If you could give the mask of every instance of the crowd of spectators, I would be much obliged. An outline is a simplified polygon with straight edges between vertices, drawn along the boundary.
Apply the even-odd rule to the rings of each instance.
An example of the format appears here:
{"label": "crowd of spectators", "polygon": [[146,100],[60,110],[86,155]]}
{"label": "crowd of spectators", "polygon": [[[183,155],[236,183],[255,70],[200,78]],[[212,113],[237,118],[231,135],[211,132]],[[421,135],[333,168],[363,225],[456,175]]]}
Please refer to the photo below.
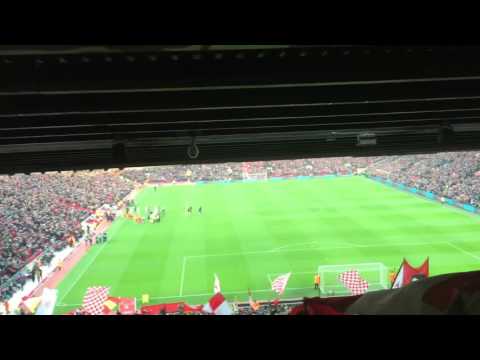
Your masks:
{"label": "crowd of spectators", "polygon": [[[229,304],[232,311],[232,315],[255,315],[259,316],[272,315],[288,315],[292,309],[303,303],[303,299],[299,299],[295,300],[281,300],[257,302],[258,306],[252,307],[251,303],[240,303],[236,301]],[[190,316],[207,315],[200,307],[196,306],[194,307],[188,306],[188,308],[183,304],[172,304],[168,305],[155,305],[152,307],[162,307],[164,308],[154,310],[150,309],[137,309],[134,315],[149,315],[172,316],[185,315]],[[68,314],[72,315],[89,315],[80,309],[75,309]],[[123,315],[119,310],[115,312],[104,312],[104,314],[115,315]],[[172,310],[173,306],[177,309]]]}
{"label": "crowd of spectators", "polygon": [[369,167],[367,173],[371,175],[381,176],[395,182],[400,182],[410,187],[414,187],[426,191],[430,191],[441,197],[450,198],[462,203],[480,207],[480,152],[469,151],[471,152],[453,152],[436,154],[420,155],[397,156],[389,157]]}
{"label": "crowd of spectators", "polygon": [[355,174],[360,169],[364,169],[378,161],[378,158],[368,157],[361,158],[345,157],[339,158],[309,159],[282,161],[269,161],[264,163],[269,177],[285,177],[308,176],[341,175]]}
{"label": "crowd of spectators", "polygon": [[[28,263],[42,253],[41,262],[45,264],[49,263],[55,252],[63,249],[68,245],[67,238],[72,235],[79,239],[82,235],[81,222],[104,204],[112,205],[117,203],[132,191],[133,184],[119,177],[106,172],[80,172],[76,173],[65,173],[0,176],[0,300],[8,298],[16,291],[22,288],[29,275],[18,272]],[[15,276],[15,281],[8,281]]]}
{"label": "crowd of spectators", "polygon": [[284,302],[280,302],[279,304],[275,304],[272,302],[265,302],[260,304],[259,308],[255,310],[248,304],[244,304],[236,307],[235,315],[255,315],[259,316],[264,315],[288,315],[292,309],[302,303],[302,301],[288,301]]}
{"label": "crowd of spectators", "polygon": [[[159,183],[238,180],[247,179],[249,175],[261,173],[268,177],[318,176],[335,174],[340,175],[363,173],[379,176],[467,204],[480,207],[480,153],[472,151],[433,154],[358,158],[352,157],[274,161],[263,161],[248,163],[231,163],[204,165],[184,165],[126,169],[122,171],[112,172],[99,171],[87,172],[0,176],[0,300],[7,298],[22,286],[26,278],[18,272],[32,259],[42,252],[44,261],[48,262],[55,252],[67,246],[66,238],[72,234],[78,239],[81,235],[81,224],[91,213],[105,204],[112,205],[117,203],[129,194],[137,183]],[[10,281],[15,275],[15,281]]]}
{"label": "crowd of spectators", "polygon": [[[292,309],[302,303],[302,301],[289,301],[287,302],[281,302],[278,304],[274,304],[271,302],[265,302],[260,304],[259,308],[254,310],[249,304],[230,304],[233,308],[233,315],[248,316],[282,315],[288,315]],[[206,315],[199,311],[186,313],[181,310],[174,313],[167,314],[169,315]],[[168,315],[165,313],[161,313],[158,315]]]}
{"label": "crowd of spectators", "polygon": [[138,183],[152,182],[150,183],[161,183],[184,182],[190,181],[194,182],[203,181],[232,180],[242,180],[242,163],[222,163],[224,164],[196,165],[185,165],[165,166],[141,168],[134,168],[123,170],[122,175],[127,178]]}
{"label": "crowd of spectators", "polygon": [[156,183],[185,182],[210,181],[241,180],[246,178],[250,175],[264,174],[268,177],[320,176],[332,174],[345,175],[357,172],[358,169],[366,168],[381,158],[367,157],[362,158],[344,157],[342,158],[310,159],[293,160],[265,161],[242,163],[232,163],[201,165],[188,165],[166,166],[143,168],[135,168],[127,169],[122,172],[122,176],[138,183],[143,183],[147,182]]}

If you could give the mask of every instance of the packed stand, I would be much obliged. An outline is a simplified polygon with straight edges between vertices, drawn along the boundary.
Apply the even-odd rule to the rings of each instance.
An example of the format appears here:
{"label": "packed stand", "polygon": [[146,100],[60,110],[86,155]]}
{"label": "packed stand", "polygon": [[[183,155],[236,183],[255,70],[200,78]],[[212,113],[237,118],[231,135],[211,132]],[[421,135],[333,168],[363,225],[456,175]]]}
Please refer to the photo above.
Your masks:
{"label": "packed stand", "polygon": [[480,152],[469,151],[471,152],[454,152],[434,154],[397,156],[390,157],[369,167],[367,174],[372,175],[381,176],[395,182],[402,183],[410,187],[414,187],[422,190],[432,192],[441,197],[450,198],[462,203],[471,205],[476,207],[480,206]]}
{"label": "packed stand", "polygon": [[139,183],[143,183],[147,182],[152,183],[192,182],[205,181],[238,180],[242,179],[242,163],[225,163],[223,164],[197,165],[185,165],[165,166],[142,168],[133,168],[124,170],[122,176],[132,181]]}
{"label": "packed stand", "polygon": [[273,315],[288,315],[292,309],[302,303],[300,299],[299,301],[287,301],[281,302],[277,304],[274,302],[267,302],[261,303],[257,310],[248,304],[238,305],[235,306],[235,315],[254,315],[258,316]]}
{"label": "packed stand", "polygon": [[[132,191],[133,185],[120,177],[104,172],[80,172],[74,173],[39,174],[7,176],[0,176],[0,300],[7,299],[22,287],[28,278],[28,274],[19,274],[19,270],[42,252],[41,262],[46,265],[53,257],[55,252],[64,249],[67,245],[67,238],[72,235],[79,239],[82,235],[81,222],[87,218],[97,209],[106,204],[112,205],[117,203]],[[14,275],[16,281],[10,281]]]}
{"label": "packed stand", "polygon": [[285,177],[308,176],[342,175],[356,174],[359,170],[367,168],[380,158],[364,158],[342,157],[340,158],[310,159],[279,161],[269,161],[265,163],[266,168],[268,172],[268,177]]}
{"label": "packed stand", "polygon": [[366,168],[381,158],[362,158],[344,157],[342,158],[310,159],[294,160],[268,161],[241,163],[210,164],[208,165],[182,165],[124,169],[121,175],[132,181],[139,183],[160,183],[210,181],[241,180],[250,175],[264,173],[269,177],[319,176],[336,174],[339,175],[345,175],[355,173],[360,169]]}
{"label": "packed stand", "polygon": [[[231,304],[233,311],[233,315],[247,316],[251,316],[253,315],[257,316],[274,315],[288,315],[292,309],[302,303],[302,301],[289,301],[285,302],[281,302],[277,304],[273,302],[267,302],[261,303],[258,309],[253,309],[248,303],[242,304]],[[172,313],[160,312],[159,315],[205,315],[205,314],[200,311],[196,311],[186,312],[182,310],[184,309],[179,309],[179,311]]]}

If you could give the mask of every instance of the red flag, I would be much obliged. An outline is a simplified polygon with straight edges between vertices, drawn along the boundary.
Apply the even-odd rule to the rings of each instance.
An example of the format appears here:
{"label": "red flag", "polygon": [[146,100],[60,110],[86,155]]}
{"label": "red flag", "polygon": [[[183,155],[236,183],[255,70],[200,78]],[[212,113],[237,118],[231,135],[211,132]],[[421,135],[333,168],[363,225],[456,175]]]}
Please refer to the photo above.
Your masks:
{"label": "red flag", "polygon": [[178,310],[180,305],[183,305],[184,313],[201,312],[203,306],[202,305],[194,307],[184,303],[175,303],[173,304],[163,304],[143,306],[141,309],[142,314],[147,315],[157,315],[164,311],[168,314],[171,313],[176,313]]}
{"label": "red flag", "polygon": [[419,267],[415,268],[410,265],[406,259],[404,259],[400,268],[393,282],[392,288],[399,288],[409,284],[413,281],[417,280],[419,277],[423,277],[427,278],[429,275],[429,258],[427,258],[425,262]]}
{"label": "red flag", "polygon": [[124,315],[134,315],[136,312],[136,300],[134,297],[133,299],[127,298],[122,298],[119,303],[119,312]]}
{"label": "red flag", "polygon": [[[136,312],[136,298],[126,298],[112,297],[108,297],[107,301],[104,304],[103,315],[117,315],[117,311],[123,315],[134,315]],[[110,302],[116,304],[116,307],[109,307],[107,302]]]}
{"label": "red flag", "polygon": [[219,315],[233,315],[233,312],[228,303],[224,297],[221,293],[217,293],[210,299],[208,303],[204,305],[202,309],[204,313]]}

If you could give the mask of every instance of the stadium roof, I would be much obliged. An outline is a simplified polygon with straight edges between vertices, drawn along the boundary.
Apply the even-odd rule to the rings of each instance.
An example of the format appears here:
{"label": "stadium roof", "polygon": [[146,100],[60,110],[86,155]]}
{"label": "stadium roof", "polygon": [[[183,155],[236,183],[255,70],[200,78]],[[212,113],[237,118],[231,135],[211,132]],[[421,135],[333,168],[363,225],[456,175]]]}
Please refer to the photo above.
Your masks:
{"label": "stadium roof", "polygon": [[480,51],[480,47],[384,46],[204,45],[106,46],[4,46],[0,47],[0,160],[0,173],[156,165],[160,164],[232,161],[342,155],[365,155],[479,148],[480,140]]}

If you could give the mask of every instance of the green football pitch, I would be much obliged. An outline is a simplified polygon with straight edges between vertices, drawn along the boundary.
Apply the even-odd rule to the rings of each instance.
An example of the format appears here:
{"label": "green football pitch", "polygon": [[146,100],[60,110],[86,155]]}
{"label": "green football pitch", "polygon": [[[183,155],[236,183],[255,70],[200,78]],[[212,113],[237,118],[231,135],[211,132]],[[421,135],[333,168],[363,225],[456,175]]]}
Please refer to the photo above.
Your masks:
{"label": "green football pitch", "polygon": [[[136,202],[144,212],[145,206],[159,206],[167,209],[165,218],[158,224],[137,224],[123,218],[115,221],[108,231],[109,241],[105,244],[95,245],[70,272],[60,285],[56,313],[64,313],[79,306],[86,289],[91,286],[109,286],[111,296],[136,297],[139,301],[142,294],[150,294],[151,303],[186,301],[192,305],[205,303],[213,293],[214,273],[220,278],[223,294],[230,300],[246,300],[249,288],[260,301],[274,299],[270,280],[279,274],[292,273],[284,298],[294,298],[319,295],[313,288],[313,276],[320,266],[331,265],[384,264],[388,270],[397,269],[404,257],[414,266],[418,266],[429,256],[431,275],[453,272],[476,270],[480,269],[480,217],[392,188],[363,177],[341,177],[225,184],[214,183],[191,186],[169,186],[146,189],[138,195]],[[373,283],[379,271],[373,271],[365,277]],[[188,205],[194,206],[193,214],[187,216],[184,209]],[[199,206],[203,206],[203,214],[198,213]]]}

